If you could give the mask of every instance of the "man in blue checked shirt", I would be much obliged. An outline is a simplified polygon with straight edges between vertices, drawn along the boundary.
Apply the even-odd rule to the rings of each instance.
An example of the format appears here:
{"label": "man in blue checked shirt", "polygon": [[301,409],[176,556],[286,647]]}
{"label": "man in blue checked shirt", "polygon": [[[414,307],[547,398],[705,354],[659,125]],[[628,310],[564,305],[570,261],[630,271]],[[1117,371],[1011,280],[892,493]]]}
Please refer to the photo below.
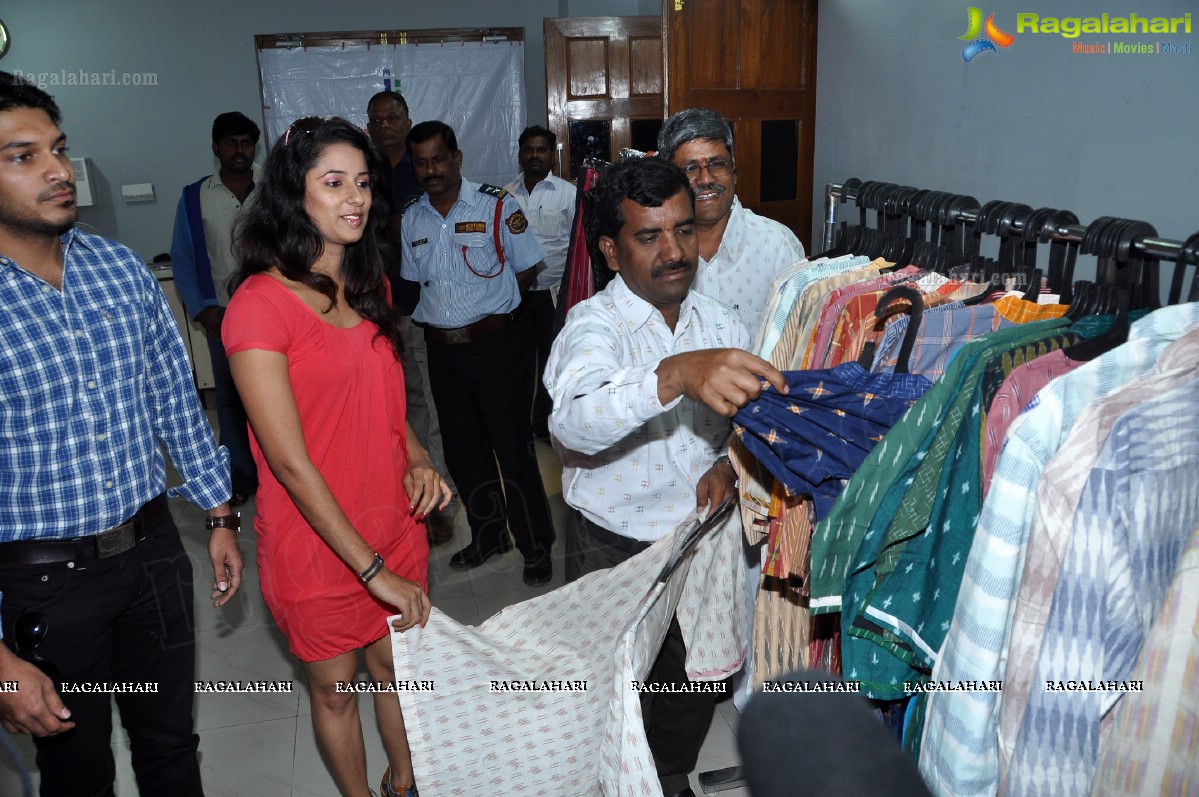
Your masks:
{"label": "man in blue checked shirt", "polygon": [[0,383],[0,680],[18,682],[17,691],[0,693],[0,721],[7,731],[34,734],[43,795],[110,794],[116,771],[111,750],[111,694],[66,688],[101,683],[153,685],[154,691],[118,696],[121,719],[131,738],[134,772],[142,795],[202,795],[192,714],[195,648],[191,566],[167,506],[164,461],[157,444],[164,442],[185,484],[171,491],[208,510],[214,605],[225,605],[238,590],[243,566],[236,539],[238,520],[229,510],[230,485],[226,451],[218,450],[199,406],[179,331],[157,282],[131,249],[77,230],[74,179],[57,106],[47,94],[6,72],[0,74]]}

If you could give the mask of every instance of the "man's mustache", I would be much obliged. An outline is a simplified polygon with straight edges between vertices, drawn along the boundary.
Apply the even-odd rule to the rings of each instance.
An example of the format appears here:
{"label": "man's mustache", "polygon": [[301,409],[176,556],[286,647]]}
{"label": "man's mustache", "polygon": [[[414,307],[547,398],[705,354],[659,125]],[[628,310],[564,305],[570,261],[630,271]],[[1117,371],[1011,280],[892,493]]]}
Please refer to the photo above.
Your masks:
{"label": "man's mustache", "polygon": [[673,271],[689,270],[693,268],[692,262],[686,258],[681,260],[675,261],[654,266],[651,271],[651,278],[657,278]]}
{"label": "man's mustache", "polygon": [[38,197],[39,201],[44,201],[48,200],[53,196],[65,190],[75,191],[75,182],[66,181],[57,183],[50,188],[42,192]]}

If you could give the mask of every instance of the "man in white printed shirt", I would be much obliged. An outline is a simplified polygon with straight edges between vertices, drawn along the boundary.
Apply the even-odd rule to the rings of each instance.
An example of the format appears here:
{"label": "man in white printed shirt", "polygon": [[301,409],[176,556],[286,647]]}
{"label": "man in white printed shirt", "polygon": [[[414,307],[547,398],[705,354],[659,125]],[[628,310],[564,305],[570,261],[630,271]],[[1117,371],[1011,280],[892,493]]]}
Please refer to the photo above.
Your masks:
{"label": "man in white printed shirt", "polygon": [[518,159],[523,172],[505,188],[521,206],[535,236],[545,252],[545,268],[539,270],[518,311],[535,363],[537,383],[533,407],[533,429],[539,439],[547,436],[547,420],[553,405],[541,384],[554,336],[555,303],[566,263],[576,202],[576,189],[573,184],[551,173],[556,148],[556,135],[544,127],[530,126],[519,135]]}
{"label": "man in white printed shirt", "polygon": [[776,273],[805,257],[804,248],[792,231],[780,223],[758,215],[742,206],[735,193],[737,177],[732,130],[719,113],[705,108],[687,108],[673,115],[663,124],[658,139],[659,156],[672,162],[686,173],[696,196],[696,225],[699,243],[699,263],[693,289],[732,306],[748,328],[751,338],[757,334],[771,281]]}
{"label": "man in white printed shirt", "polygon": [[[699,245],[699,266],[692,289],[732,306],[749,330],[751,344],[758,334],[774,275],[805,257],[804,247],[788,227],[744,208],[735,194],[737,177],[732,130],[723,117],[712,109],[695,107],[682,110],[665,121],[658,137],[659,155],[684,170],[696,195],[696,222]],[[747,603],[751,636],[764,541],[753,544],[745,543]],[[750,692],[751,667],[745,667],[734,680],[736,706],[743,710]]]}
{"label": "man in white printed shirt", "polygon": [[[768,363],[744,351],[749,333],[731,308],[690,290],[698,251],[693,196],[683,172],[659,158],[647,158],[612,166],[596,187],[596,211],[588,233],[617,275],[605,289],[573,309],[552,350],[544,381],[555,403],[549,426],[564,465],[563,493],[573,512],[567,539],[567,580],[620,563],[673,530],[696,506],[717,505],[735,491],[735,473],[723,454],[730,433],[729,417],[762,391],[761,377],[785,391],[782,375]],[[643,694],[646,733],[665,795],[692,795],[688,775],[694,767],[715,706],[712,693]],[[684,639],[675,618],[646,682],[679,683],[686,681]]]}

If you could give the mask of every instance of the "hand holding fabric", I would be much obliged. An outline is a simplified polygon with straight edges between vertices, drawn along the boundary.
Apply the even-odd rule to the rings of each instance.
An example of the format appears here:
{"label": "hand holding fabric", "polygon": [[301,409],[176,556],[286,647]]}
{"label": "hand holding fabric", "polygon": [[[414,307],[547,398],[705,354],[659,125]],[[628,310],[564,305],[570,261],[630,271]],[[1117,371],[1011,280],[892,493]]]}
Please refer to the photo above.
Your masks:
{"label": "hand holding fabric", "polygon": [[700,478],[696,488],[697,500],[697,511],[701,511],[707,506],[718,507],[729,497],[737,494],[737,479],[735,470],[727,459],[721,458]]}
{"label": "hand holding fabric", "polygon": [[714,411],[726,417],[731,417],[742,407],[761,393],[764,379],[782,393],[787,393],[787,385],[782,373],[768,362],[745,351],[734,349],[708,349],[674,355],[663,359],[657,367],[659,400],[664,406],[682,395],[701,401]]}
{"label": "hand holding fabric", "polygon": [[427,622],[431,608],[431,602],[427,594],[417,583],[385,569],[367,583],[367,588],[371,595],[386,604],[395,607],[401,618],[393,621],[391,626],[397,631],[403,632],[419,624],[422,628]]}

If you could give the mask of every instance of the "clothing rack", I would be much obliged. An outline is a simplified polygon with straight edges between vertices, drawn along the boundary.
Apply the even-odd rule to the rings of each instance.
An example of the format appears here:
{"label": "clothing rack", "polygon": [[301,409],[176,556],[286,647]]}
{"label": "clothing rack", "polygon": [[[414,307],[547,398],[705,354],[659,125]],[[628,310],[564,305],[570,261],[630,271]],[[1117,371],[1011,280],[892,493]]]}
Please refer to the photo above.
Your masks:
{"label": "clothing rack", "polygon": [[[852,179],[842,183],[826,183],[826,209],[823,244],[826,251],[834,246],[840,205],[858,197],[858,191],[862,184],[860,180]],[[1136,252],[1153,258],[1178,261],[1185,243],[1174,239],[1150,237],[1138,237],[1131,245]],[[1042,228],[1042,233],[1048,233],[1048,239],[1070,243],[1081,243],[1088,226],[1076,225],[1053,225],[1048,228]],[[956,221],[974,225],[978,219],[977,209],[951,210]],[[1023,232],[1023,223],[1018,220],[1011,225],[1011,231],[1018,234]]]}

